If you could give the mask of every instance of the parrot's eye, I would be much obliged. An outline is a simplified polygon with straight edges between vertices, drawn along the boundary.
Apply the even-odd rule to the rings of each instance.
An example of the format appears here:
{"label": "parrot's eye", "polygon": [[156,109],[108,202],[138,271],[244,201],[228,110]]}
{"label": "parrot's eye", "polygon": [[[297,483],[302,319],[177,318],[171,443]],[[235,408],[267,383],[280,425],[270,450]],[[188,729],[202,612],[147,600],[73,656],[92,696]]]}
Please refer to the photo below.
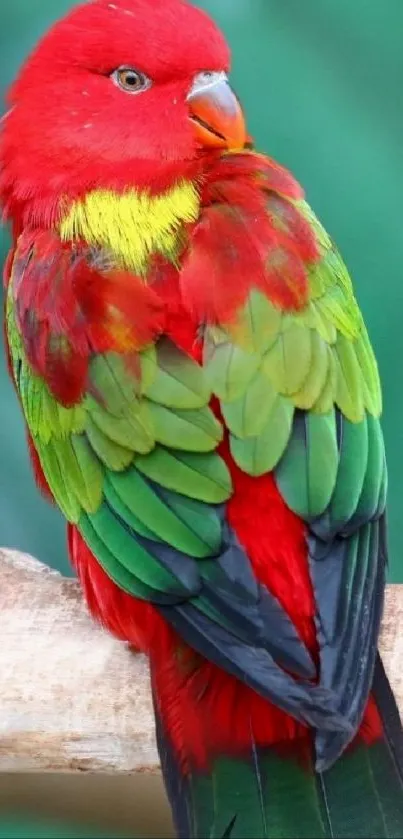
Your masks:
{"label": "parrot's eye", "polygon": [[111,77],[115,83],[123,90],[130,93],[139,93],[147,89],[151,86],[151,80],[141,72],[126,66],[120,67],[112,73]]}

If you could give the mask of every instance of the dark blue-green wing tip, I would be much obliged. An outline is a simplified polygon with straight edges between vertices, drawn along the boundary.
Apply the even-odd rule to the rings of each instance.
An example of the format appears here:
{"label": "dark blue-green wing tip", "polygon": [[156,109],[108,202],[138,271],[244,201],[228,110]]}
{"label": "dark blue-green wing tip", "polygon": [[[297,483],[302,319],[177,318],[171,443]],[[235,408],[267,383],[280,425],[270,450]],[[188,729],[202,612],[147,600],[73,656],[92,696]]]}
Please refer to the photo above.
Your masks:
{"label": "dark blue-green wing tip", "polygon": [[[213,557],[195,558],[157,537],[121,504],[114,505],[112,497],[105,501],[99,522],[93,515],[91,522],[97,529],[98,537],[107,539],[111,521],[125,546],[125,566],[115,561],[116,574],[148,599],[185,641],[200,654],[240,680],[302,722],[314,728],[335,731],[345,729],[347,724],[336,708],[334,696],[325,686],[313,684],[310,680],[314,674],[313,664],[307,650],[279,601],[258,583],[249,560],[232,529],[225,522],[225,507],[205,504],[207,511],[214,507],[214,515],[221,520],[221,546]],[[150,478],[146,484],[156,495],[159,489]],[[87,537],[92,537],[89,527]]]}

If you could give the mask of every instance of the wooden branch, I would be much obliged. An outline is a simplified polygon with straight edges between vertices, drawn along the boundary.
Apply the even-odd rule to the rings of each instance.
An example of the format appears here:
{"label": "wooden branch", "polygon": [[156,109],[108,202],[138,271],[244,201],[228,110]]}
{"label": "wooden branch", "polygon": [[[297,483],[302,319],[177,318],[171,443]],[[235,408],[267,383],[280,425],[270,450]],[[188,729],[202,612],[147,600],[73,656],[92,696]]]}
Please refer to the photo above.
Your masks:
{"label": "wooden branch", "polygon": [[[159,765],[155,742],[147,663],[144,657],[131,651],[94,624],[89,617],[77,582],[67,579],[28,556],[11,551],[0,551],[0,772],[47,771],[141,773],[158,773]],[[381,645],[384,662],[401,709],[403,710],[403,645],[401,629],[403,622],[403,584],[388,587]]]}
{"label": "wooden branch", "polygon": [[10,551],[0,551],[0,771],[71,771],[158,772],[159,762],[155,743],[153,717],[146,658],[130,650],[92,622],[87,612],[78,583],[61,575],[28,556]]}

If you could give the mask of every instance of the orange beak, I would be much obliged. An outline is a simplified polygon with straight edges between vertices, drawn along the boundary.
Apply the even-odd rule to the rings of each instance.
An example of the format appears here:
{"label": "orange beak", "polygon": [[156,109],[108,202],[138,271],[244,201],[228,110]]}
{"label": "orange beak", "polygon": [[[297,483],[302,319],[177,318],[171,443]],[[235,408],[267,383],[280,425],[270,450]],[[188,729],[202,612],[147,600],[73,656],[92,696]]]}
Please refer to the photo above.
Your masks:
{"label": "orange beak", "polygon": [[221,79],[212,84],[189,94],[188,99],[190,111],[190,118],[193,124],[195,136],[199,144],[205,148],[227,149],[233,151],[241,150],[251,143],[251,138],[247,135],[244,115],[238,99],[226,80]]}

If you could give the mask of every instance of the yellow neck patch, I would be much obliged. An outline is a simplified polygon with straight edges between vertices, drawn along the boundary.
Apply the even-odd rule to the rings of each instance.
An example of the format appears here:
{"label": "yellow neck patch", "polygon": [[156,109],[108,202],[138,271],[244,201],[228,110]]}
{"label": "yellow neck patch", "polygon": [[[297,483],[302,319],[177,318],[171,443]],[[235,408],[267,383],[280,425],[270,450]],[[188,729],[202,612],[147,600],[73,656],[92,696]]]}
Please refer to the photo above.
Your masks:
{"label": "yellow neck patch", "polygon": [[71,206],[67,215],[60,224],[59,231],[61,238],[65,241],[80,239],[93,246],[104,248],[110,252],[121,266],[141,274],[146,273],[149,257],[159,252],[174,262],[180,241],[180,231],[183,224],[197,221],[200,209],[200,199],[195,187],[191,182],[183,181],[160,196],[153,196],[148,193],[129,190],[122,194],[107,190],[95,190],[86,195],[84,199],[77,201]]}

